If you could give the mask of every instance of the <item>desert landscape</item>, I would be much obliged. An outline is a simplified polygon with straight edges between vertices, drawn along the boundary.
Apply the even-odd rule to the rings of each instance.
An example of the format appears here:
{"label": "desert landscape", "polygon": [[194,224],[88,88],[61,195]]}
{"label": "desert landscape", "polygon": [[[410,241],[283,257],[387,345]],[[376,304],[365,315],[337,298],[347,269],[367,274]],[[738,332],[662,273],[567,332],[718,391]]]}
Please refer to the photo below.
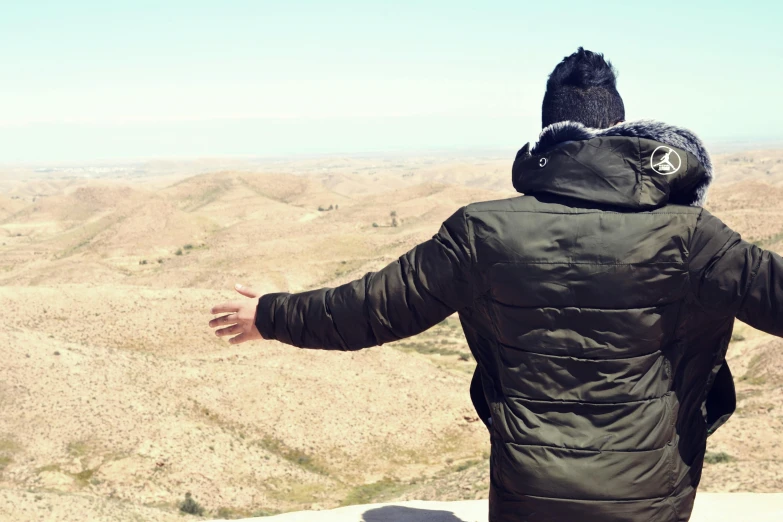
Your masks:
{"label": "desert landscape", "polygon": [[[380,268],[436,232],[441,222],[459,207],[474,201],[513,197],[510,154],[317,157],[307,159],[159,161],[83,166],[0,166],[0,358],[0,520],[183,520],[183,516],[229,519],[379,502],[482,499],[487,497],[489,441],[467,395],[474,363],[455,316],[415,338],[356,352],[302,350],[268,341],[231,346],[207,327],[212,304],[235,298],[234,283],[248,284],[260,292],[298,291],[344,283]],[[783,492],[783,342],[738,322],[728,354],[737,385],[738,411],[711,439],[700,492]],[[750,241],[783,253],[783,149],[736,151],[715,156],[717,178],[707,208]]]}

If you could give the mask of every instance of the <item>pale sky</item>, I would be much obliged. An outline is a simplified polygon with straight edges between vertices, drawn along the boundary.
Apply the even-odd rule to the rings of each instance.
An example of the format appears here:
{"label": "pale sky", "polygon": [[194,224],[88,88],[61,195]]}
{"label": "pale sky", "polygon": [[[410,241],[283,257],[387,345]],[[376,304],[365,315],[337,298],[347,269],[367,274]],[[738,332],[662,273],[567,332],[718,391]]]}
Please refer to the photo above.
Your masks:
{"label": "pale sky", "polygon": [[601,1],[520,2],[510,1],[258,1],[0,1],[0,162],[42,162],[235,155],[266,156],[466,149],[513,150],[535,138],[540,128],[540,107],[548,74],[559,61],[580,46],[605,53],[620,72],[618,87],[626,105],[628,119],[653,118],[690,128],[708,141],[782,141],[783,85],[783,9],[780,2],[662,1],[657,2]]}

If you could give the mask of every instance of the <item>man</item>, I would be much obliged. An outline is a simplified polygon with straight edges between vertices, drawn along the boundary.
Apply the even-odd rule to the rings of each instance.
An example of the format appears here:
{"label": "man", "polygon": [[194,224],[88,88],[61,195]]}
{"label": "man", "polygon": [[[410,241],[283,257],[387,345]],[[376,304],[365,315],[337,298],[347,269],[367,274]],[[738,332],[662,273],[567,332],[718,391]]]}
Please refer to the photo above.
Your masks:
{"label": "man", "polygon": [[214,307],[213,313],[229,313],[211,322],[218,335],[236,335],[231,342],[267,338],[301,347],[349,350],[379,345],[422,332],[457,311],[477,366],[472,396],[491,433],[490,521],[688,521],[702,468],[707,436],[726,420],[736,406],[732,378],[724,359],[735,317],[771,334],[783,335],[783,259],[744,241],[702,207],[713,174],[710,159],[701,141],[687,130],[651,121],[626,122],[613,68],[601,55],[580,49],[557,66],[549,78],[543,104],[543,129],[538,144],[520,149],[512,169],[514,187],[525,196],[467,205],[446,220],[437,234],[381,270],[342,286],[295,294],[277,293]]}

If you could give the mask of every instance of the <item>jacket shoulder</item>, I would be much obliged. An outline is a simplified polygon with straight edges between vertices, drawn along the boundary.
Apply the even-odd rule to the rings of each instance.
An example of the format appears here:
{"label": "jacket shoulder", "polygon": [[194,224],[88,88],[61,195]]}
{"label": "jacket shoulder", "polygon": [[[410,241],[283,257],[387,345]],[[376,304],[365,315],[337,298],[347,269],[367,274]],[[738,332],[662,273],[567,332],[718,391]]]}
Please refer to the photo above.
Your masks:
{"label": "jacket shoulder", "polygon": [[542,202],[535,197],[522,195],[505,199],[492,200],[472,203],[465,207],[465,211],[469,216],[485,213],[520,212],[526,212],[567,211],[568,206]]}
{"label": "jacket shoulder", "polygon": [[471,203],[465,207],[465,211],[468,216],[486,213],[518,212],[537,213],[547,213],[580,214],[596,212],[609,212],[641,214],[677,214],[690,215],[696,218],[704,211],[701,207],[678,205],[668,205],[643,212],[609,208],[599,205],[581,204],[575,201],[569,203],[543,200],[537,197],[524,195],[510,198]]}

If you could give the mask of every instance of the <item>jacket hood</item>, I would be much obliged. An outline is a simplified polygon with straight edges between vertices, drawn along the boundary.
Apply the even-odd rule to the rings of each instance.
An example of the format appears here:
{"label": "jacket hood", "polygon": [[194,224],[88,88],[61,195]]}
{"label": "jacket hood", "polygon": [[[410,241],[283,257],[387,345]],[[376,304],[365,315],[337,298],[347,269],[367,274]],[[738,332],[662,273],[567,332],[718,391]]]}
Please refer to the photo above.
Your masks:
{"label": "jacket hood", "polygon": [[536,144],[531,148],[529,142],[518,152],[512,170],[513,185],[517,191],[527,194],[551,194],[631,209],[647,209],[659,207],[669,203],[694,206],[704,206],[708,188],[713,178],[712,162],[702,141],[694,134],[686,129],[651,120],[640,120],[622,123],[606,129],[593,129],[576,122],[559,122],[543,129]]}

